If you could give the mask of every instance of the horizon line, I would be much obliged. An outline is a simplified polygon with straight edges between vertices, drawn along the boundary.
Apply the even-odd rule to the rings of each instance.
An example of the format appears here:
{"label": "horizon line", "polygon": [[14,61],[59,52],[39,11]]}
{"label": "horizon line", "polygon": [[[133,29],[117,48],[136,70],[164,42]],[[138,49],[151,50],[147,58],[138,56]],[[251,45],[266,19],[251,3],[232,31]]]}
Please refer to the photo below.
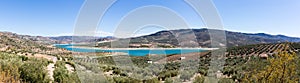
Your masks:
{"label": "horizon line", "polygon": [[[54,37],[69,36],[84,36],[99,37],[115,37],[111,34],[113,33],[107,32],[100,31],[107,34],[103,36],[91,35],[74,35],[74,33],[63,33],[56,35],[49,35],[33,34],[28,34],[27,32],[27,34],[15,32],[14,31],[0,30],[0,32],[14,33],[15,34],[27,36],[35,36],[50,37]],[[300,35],[299,37],[297,36],[293,36],[282,34],[271,33],[262,31],[263,32],[253,32],[241,31],[235,30],[223,29],[224,31],[235,32],[239,33],[252,34],[258,34],[262,33],[275,36],[281,35],[285,36],[290,37],[300,38]],[[143,34],[141,34],[136,36],[132,36],[135,37],[144,36],[157,33],[157,32],[164,31],[172,31],[170,30],[160,30],[153,33]],[[201,28],[197,27],[199,28],[195,27],[190,27],[192,28],[181,28],[184,29],[210,29],[206,27],[199,27]],[[212,29],[215,30],[221,30],[219,29]],[[179,29],[173,29],[176,30],[181,30]],[[109,33],[111,35],[106,35]],[[98,32],[94,33],[97,34],[97,33]]]}

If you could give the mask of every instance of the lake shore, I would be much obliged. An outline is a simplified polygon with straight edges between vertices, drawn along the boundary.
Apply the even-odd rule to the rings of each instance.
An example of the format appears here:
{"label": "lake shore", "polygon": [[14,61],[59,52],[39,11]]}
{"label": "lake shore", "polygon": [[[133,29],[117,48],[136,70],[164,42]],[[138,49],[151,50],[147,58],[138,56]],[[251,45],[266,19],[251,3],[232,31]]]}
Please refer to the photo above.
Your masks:
{"label": "lake shore", "polygon": [[172,50],[176,49],[189,50],[196,50],[194,49],[202,50],[206,50],[210,51],[211,50],[216,50],[220,48],[102,48],[94,47],[80,46],[71,46],[69,47],[76,48],[90,49],[101,50],[150,50],[148,49],[155,50]]}
{"label": "lake shore", "polygon": [[216,50],[219,48],[199,48],[201,47],[195,48],[104,48],[88,46],[68,45],[63,44],[62,46],[57,45],[59,46],[56,47],[63,48],[64,48],[70,51],[74,52],[85,53],[90,53],[88,52],[95,53],[117,53],[115,52],[121,53],[123,53],[119,55],[141,56],[145,56],[150,54],[161,55],[181,54],[185,53],[200,52],[202,52]]}

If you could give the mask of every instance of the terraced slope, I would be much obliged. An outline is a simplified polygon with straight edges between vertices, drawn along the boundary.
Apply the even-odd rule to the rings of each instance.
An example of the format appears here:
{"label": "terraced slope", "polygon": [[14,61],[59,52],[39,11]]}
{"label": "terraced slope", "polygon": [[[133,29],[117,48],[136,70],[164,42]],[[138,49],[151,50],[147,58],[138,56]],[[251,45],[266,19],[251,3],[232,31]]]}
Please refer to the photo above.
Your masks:
{"label": "terraced slope", "polygon": [[[277,61],[279,53],[286,53],[290,55],[296,54],[295,61],[299,65],[294,65],[295,69],[299,70],[300,66],[299,64],[300,62],[299,50],[300,48],[300,43],[276,43],[274,44],[259,44],[242,46],[229,48],[227,54],[227,58],[224,65],[224,70],[223,68],[222,72],[225,78],[224,79],[235,81],[243,82],[243,81],[246,77],[245,78],[245,74],[249,75],[249,73],[254,72],[265,71],[269,71],[265,68],[270,65],[270,61],[277,62],[281,61]],[[300,74],[299,76],[294,78],[295,79],[300,79]],[[293,72],[300,73],[299,71],[291,71]],[[281,64],[277,63],[276,65],[280,65]],[[279,70],[277,71],[281,71],[283,70]]]}
{"label": "terraced slope", "polygon": [[294,52],[298,52],[299,50],[299,48],[300,44],[298,43],[273,43],[269,44],[258,44],[242,46],[235,47],[229,48],[227,49],[228,53],[227,51],[227,56],[259,56],[272,55],[278,53],[279,51],[281,52],[286,51],[290,53]]}

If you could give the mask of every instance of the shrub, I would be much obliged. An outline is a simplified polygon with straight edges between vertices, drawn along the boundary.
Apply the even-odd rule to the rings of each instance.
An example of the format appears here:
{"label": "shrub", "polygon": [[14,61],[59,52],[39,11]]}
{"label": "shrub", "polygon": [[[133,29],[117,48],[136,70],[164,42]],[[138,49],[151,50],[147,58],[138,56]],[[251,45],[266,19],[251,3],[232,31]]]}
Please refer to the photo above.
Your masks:
{"label": "shrub", "polygon": [[165,83],[173,83],[173,79],[171,78],[166,78],[165,81]]}
{"label": "shrub", "polygon": [[20,77],[25,81],[29,81],[35,83],[45,83],[50,81],[49,77],[47,75],[47,71],[44,69],[45,67],[44,63],[41,61],[38,60],[34,61],[25,63],[21,66],[20,71],[21,72],[20,75],[21,75]]}
{"label": "shrub", "polygon": [[194,83],[204,83],[205,78],[203,77],[205,76],[197,76],[193,82]]}
{"label": "shrub", "polygon": [[218,83],[233,83],[235,82],[231,79],[227,78],[223,78],[219,80]]}

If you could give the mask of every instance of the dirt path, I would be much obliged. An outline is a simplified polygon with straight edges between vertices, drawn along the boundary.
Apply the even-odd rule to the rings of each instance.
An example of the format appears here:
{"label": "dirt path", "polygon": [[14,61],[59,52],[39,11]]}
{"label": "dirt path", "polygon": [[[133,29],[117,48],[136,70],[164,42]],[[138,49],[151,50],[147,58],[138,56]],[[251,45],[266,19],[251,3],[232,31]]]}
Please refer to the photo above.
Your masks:
{"label": "dirt path", "polygon": [[70,64],[65,64],[65,68],[66,67],[68,71],[73,72],[74,72],[75,68],[74,70],[74,66],[73,68]]}
{"label": "dirt path", "polygon": [[55,67],[53,63],[50,63],[47,67],[48,72],[48,76],[49,76],[51,80],[54,80],[53,74],[54,75],[53,71],[55,70]]}
{"label": "dirt path", "polygon": [[55,65],[58,60],[57,57],[44,54],[35,54],[34,56],[30,56],[28,57],[42,58],[46,59],[53,62],[54,63],[50,63],[46,68],[46,70],[48,71],[48,75],[52,81],[53,79],[54,81],[53,73],[54,75],[53,71],[55,70]]}

